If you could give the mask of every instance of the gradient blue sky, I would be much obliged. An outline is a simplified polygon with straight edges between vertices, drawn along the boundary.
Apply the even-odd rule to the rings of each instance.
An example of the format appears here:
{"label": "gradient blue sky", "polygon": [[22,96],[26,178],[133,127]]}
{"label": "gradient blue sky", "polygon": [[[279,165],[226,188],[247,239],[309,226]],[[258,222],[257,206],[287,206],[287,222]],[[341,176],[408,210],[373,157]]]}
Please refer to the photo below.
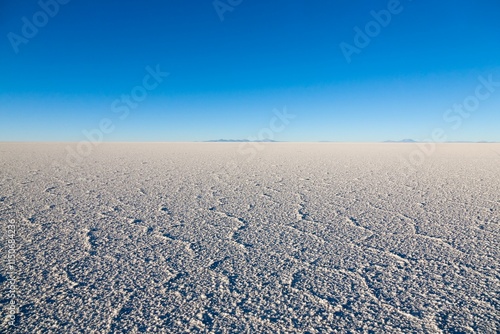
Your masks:
{"label": "gradient blue sky", "polygon": [[[111,119],[116,129],[103,137],[107,141],[198,141],[223,138],[246,138],[257,135],[273,119],[273,109],[286,109],[297,117],[273,139],[288,141],[378,141],[409,138],[425,141],[436,127],[444,128],[449,140],[500,141],[500,87],[456,130],[443,120],[443,114],[455,103],[461,103],[476,90],[479,75],[500,81],[500,2],[496,0],[453,1],[401,0],[402,11],[358,54],[353,54],[351,64],[346,61],[339,47],[340,42],[353,43],[355,26],[362,28],[373,19],[369,11],[387,9],[388,1],[316,0],[244,0],[220,20],[211,0],[73,1],[59,7],[59,12],[15,53],[8,37],[9,32],[22,35],[23,17],[31,18],[41,9],[37,0],[0,0],[0,141],[78,141],[84,139],[82,131],[96,128],[103,117]],[[122,120],[112,111],[111,104],[123,94],[128,94],[146,75],[146,66],[157,66],[171,74]]]}

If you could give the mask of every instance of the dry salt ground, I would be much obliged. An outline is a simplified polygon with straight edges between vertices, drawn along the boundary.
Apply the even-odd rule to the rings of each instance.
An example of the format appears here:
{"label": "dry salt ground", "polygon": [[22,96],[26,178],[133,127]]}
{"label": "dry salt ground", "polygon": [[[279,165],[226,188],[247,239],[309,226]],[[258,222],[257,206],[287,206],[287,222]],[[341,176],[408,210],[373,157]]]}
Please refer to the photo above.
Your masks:
{"label": "dry salt ground", "polygon": [[[0,143],[0,221],[2,225],[0,277],[2,320],[0,332],[23,333],[187,333],[326,333],[330,332],[401,333],[498,333],[500,329],[499,238],[500,202],[500,144],[442,144],[413,171],[403,161],[418,147],[414,144],[259,143],[174,143],[100,144],[76,166],[66,165],[66,148],[75,143]],[[7,224],[15,222],[17,293],[15,327],[9,327],[8,319]]]}

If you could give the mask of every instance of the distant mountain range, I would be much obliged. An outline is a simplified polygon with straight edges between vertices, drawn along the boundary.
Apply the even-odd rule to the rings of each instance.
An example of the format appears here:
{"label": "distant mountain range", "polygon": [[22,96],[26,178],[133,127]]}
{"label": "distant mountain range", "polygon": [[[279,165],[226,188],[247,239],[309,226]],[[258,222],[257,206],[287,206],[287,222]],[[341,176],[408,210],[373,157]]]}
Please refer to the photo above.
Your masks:
{"label": "distant mountain range", "polygon": [[414,143],[418,142],[412,139],[402,139],[404,140],[395,141],[391,140],[383,141],[386,143]]}

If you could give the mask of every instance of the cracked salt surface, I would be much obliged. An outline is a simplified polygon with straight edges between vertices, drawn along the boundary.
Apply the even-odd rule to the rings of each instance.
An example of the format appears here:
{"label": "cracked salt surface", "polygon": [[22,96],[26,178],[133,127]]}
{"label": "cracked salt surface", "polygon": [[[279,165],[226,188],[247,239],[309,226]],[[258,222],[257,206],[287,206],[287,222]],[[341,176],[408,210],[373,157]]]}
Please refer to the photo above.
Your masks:
{"label": "cracked salt surface", "polygon": [[[500,329],[499,279],[500,161],[500,144],[441,144],[424,165],[403,175],[407,167],[400,161],[416,148],[411,144],[311,144],[269,143],[252,161],[237,153],[240,144],[223,143],[171,144],[102,144],[76,168],[64,166],[66,144],[36,144],[0,143],[0,220],[4,229],[11,218],[16,222],[18,311],[15,328],[3,321],[1,331],[16,333],[55,332],[135,333],[146,332],[201,332],[264,333],[285,332],[498,333]],[[4,297],[7,293],[5,258],[7,244],[3,237],[0,286]],[[1,297],[0,304],[4,316],[9,300]]]}

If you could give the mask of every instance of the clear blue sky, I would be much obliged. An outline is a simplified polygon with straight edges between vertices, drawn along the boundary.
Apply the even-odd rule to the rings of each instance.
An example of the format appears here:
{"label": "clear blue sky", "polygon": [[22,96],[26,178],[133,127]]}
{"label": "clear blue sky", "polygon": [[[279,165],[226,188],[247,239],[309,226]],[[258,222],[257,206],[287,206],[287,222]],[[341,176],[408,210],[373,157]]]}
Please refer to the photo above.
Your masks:
{"label": "clear blue sky", "polygon": [[[342,42],[355,46],[355,27],[365,30],[366,24],[374,20],[371,11],[387,10],[390,1],[314,0],[242,0],[220,0],[218,9],[224,11],[223,3],[231,7],[220,16],[211,0],[73,1],[60,5],[55,17],[38,13],[42,10],[37,0],[0,0],[0,141],[78,141],[85,138],[81,131],[98,128],[101,119],[110,118],[115,129],[103,137],[107,141],[197,141],[224,138],[246,138],[258,135],[274,118],[273,110],[285,108],[296,117],[273,139],[288,141],[379,141],[404,138],[427,139],[435,127],[444,128],[449,140],[477,140],[500,141],[500,87],[496,87],[459,125],[455,114],[447,114],[456,121],[444,121],[443,116],[449,108],[475,94],[479,76],[500,82],[500,2],[496,0],[452,1],[402,0],[387,25],[372,33],[369,44],[360,48],[347,61],[340,47]],[[148,67],[157,67],[170,74],[122,119],[113,110],[112,103],[143,83]],[[38,19],[38,32],[31,36],[23,17],[31,23]]]}

